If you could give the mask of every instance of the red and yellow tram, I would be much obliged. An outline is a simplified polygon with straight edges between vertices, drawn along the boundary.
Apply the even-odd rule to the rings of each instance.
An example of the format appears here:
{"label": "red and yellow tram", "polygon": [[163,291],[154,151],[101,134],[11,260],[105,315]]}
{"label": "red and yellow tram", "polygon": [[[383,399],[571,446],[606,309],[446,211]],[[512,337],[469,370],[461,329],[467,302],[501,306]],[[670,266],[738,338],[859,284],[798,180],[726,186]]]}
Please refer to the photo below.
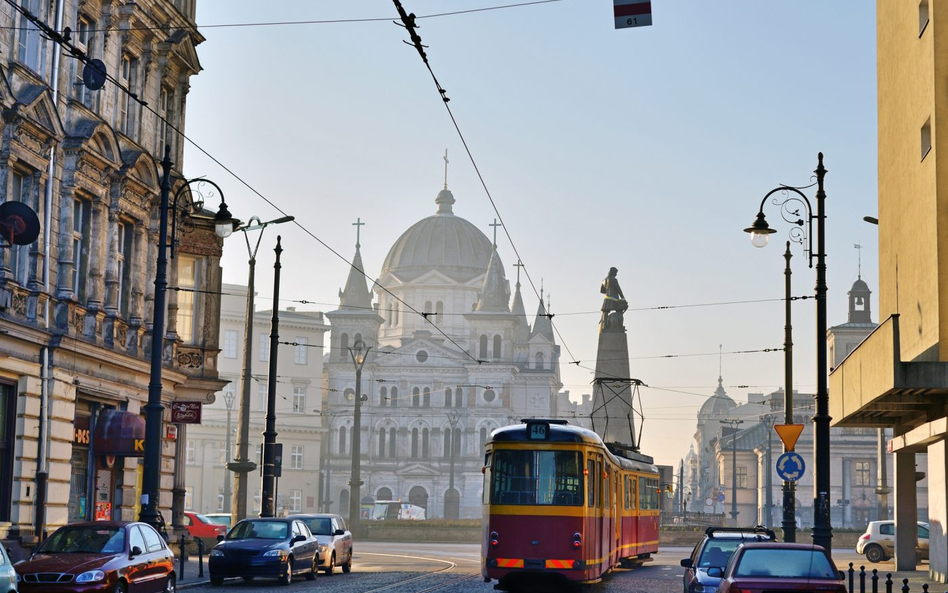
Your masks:
{"label": "red and yellow tram", "polygon": [[558,420],[537,419],[495,430],[487,442],[484,472],[484,511],[482,551],[482,573],[486,580],[498,580],[498,589],[507,589],[523,578],[532,581],[539,577],[551,577],[579,583],[594,583],[618,564],[643,560],[658,549],[659,511],[659,473],[648,457],[633,459],[611,453],[596,433]]}

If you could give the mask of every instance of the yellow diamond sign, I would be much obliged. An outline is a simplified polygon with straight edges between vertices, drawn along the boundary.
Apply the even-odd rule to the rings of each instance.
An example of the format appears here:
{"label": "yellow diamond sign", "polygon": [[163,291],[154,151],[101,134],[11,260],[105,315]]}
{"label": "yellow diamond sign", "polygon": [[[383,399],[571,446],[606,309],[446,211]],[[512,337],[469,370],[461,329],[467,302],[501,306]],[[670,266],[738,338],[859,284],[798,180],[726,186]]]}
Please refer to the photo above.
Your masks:
{"label": "yellow diamond sign", "polygon": [[775,430],[788,451],[793,451],[796,443],[804,428],[804,424],[785,424],[781,425],[774,425]]}

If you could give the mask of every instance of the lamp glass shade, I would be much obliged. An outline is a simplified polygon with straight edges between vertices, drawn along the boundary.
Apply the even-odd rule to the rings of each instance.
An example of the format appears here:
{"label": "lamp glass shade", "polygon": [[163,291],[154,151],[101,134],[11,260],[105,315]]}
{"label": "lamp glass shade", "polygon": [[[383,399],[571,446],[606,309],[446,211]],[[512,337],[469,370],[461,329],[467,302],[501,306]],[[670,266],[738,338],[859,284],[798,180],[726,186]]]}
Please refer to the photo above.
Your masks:
{"label": "lamp glass shade", "polygon": [[215,231],[218,236],[222,238],[226,238],[230,236],[233,232],[233,223],[229,220],[225,222],[217,222],[215,226]]}
{"label": "lamp glass shade", "polygon": [[751,232],[751,241],[753,246],[758,248],[762,248],[766,246],[769,242],[769,233],[765,233]]}

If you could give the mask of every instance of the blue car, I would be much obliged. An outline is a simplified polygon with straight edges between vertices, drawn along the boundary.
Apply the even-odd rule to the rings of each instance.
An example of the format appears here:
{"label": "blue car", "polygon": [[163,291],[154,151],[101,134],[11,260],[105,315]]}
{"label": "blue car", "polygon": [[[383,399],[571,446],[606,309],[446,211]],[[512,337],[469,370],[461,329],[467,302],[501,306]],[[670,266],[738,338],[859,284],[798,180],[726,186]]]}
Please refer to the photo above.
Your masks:
{"label": "blue car", "polygon": [[686,569],[683,578],[683,593],[715,593],[721,580],[720,572],[715,576],[709,575],[709,569],[716,568],[723,570],[732,554],[742,543],[755,541],[772,542],[777,540],[774,532],[761,526],[750,528],[709,527],[701,541],[696,545],[690,557],[681,560],[680,565]]}
{"label": "blue car", "polygon": [[311,580],[316,578],[319,568],[318,541],[303,522],[295,519],[277,518],[253,518],[240,521],[210,552],[208,563],[211,584],[217,586],[222,584],[225,578],[240,577],[247,581],[257,578],[276,578],[281,585],[289,585],[294,575],[302,575]]}

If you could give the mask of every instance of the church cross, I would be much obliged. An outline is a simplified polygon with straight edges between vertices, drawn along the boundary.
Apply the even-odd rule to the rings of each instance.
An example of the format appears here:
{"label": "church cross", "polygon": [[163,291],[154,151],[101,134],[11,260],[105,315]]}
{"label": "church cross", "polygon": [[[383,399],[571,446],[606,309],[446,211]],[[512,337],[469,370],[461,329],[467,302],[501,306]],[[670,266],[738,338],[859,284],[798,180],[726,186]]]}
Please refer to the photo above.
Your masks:
{"label": "church cross", "polygon": [[518,259],[518,261],[516,264],[512,264],[517,268],[517,284],[519,287],[520,283],[520,268],[526,267],[522,264],[521,260]]}
{"label": "church cross", "polygon": [[497,219],[495,218],[493,223],[488,225],[489,226],[493,227],[493,245],[496,249],[497,241],[497,228],[503,226],[502,223],[498,223]]}
{"label": "church cross", "polygon": [[360,227],[365,225],[366,223],[361,222],[361,218],[359,216],[356,223],[352,223],[352,225],[357,227],[357,239],[356,248],[359,249],[360,247],[360,233],[361,229]]}
{"label": "church cross", "polygon": [[448,149],[446,149],[445,154],[443,158],[445,165],[444,185],[444,189],[447,189],[447,176],[449,160],[448,159]]}

